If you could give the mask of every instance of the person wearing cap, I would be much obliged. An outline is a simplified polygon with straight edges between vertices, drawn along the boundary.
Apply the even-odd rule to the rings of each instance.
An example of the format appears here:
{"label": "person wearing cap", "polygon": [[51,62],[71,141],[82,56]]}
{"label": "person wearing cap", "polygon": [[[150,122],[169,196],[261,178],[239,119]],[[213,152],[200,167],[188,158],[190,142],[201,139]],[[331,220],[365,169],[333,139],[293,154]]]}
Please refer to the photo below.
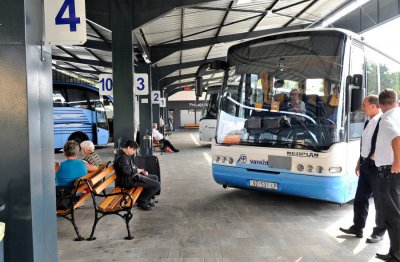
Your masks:
{"label": "person wearing cap", "polygon": [[150,210],[154,205],[151,201],[151,199],[160,189],[160,184],[156,175],[152,175],[143,169],[136,167],[131,156],[135,156],[138,145],[134,140],[128,140],[123,144],[123,148],[117,151],[115,158],[114,164],[116,175],[117,173],[116,186],[126,188],[130,188],[139,186],[143,187],[143,190],[139,197],[137,203],[139,208],[146,210]]}
{"label": "person wearing cap", "polygon": [[379,95],[379,103],[383,114],[379,126],[379,130],[377,136],[375,156],[375,163],[378,169],[378,179],[379,203],[381,207],[383,219],[388,231],[390,242],[389,254],[376,254],[377,258],[388,261],[400,261],[400,109],[398,106],[398,100],[396,92],[391,89],[384,89]]}
{"label": "person wearing cap", "polygon": [[378,96],[374,95],[370,95],[363,99],[362,108],[364,113],[368,118],[365,124],[361,139],[361,148],[360,157],[356,165],[355,173],[359,178],[353,207],[354,211],[353,224],[350,228],[339,228],[339,230],[347,234],[355,235],[356,237],[363,238],[363,229],[365,228],[369,207],[369,199],[373,194],[376,212],[375,217],[375,222],[376,224],[370,237],[367,238],[366,243],[376,243],[381,241],[386,231],[386,229],[379,206],[378,198],[379,192],[377,188],[377,169],[374,160],[376,146],[376,139],[378,130],[377,126],[382,113],[379,106]]}
{"label": "person wearing cap", "polygon": [[87,166],[88,171],[96,171],[101,164],[102,164],[102,160],[98,154],[94,152],[95,147],[92,141],[88,140],[84,141],[80,144],[81,151],[84,157],[82,160],[86,163],[86,168]]}

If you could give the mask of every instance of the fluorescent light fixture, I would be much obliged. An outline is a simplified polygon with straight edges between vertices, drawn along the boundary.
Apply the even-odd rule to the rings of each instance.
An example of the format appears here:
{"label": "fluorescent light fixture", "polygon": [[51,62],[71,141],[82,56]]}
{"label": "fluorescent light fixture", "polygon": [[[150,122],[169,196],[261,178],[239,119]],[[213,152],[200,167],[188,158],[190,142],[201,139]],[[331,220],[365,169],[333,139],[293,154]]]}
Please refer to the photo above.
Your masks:
{"label": "fluorescent light fixture", "polygon": [[148,58],[147,54],[143,53],[142,56],[144,60],[147,64],[151,64],[151,60]]}
{"label": "fluorescent light fixture", "polygon": [[254,0],[235,0],[234,3],[234,5],[241,5],[250,3]]}
{"label": "fluorescent light fixture", "polygon": [[366,3],[370,1],[371,0],[353,0],[350,4],[329,16],[327,19],[323,20],[321,27],[326,27],[330,25],[346,15],[350,13],[356,9],[360,7]]}

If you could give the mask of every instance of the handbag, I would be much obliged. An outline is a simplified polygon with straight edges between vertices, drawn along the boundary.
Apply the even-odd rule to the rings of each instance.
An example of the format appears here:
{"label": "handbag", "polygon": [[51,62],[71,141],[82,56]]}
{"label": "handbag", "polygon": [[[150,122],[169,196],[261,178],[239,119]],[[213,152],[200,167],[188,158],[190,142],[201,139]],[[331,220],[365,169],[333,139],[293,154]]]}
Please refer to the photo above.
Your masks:
{"label": "handbag", "polygon": [[72,204],[74,197],[73,193],[74,187],[66,186],[56,186],[56,204],[57,210],[64,210],[69,209],[72,205]]}

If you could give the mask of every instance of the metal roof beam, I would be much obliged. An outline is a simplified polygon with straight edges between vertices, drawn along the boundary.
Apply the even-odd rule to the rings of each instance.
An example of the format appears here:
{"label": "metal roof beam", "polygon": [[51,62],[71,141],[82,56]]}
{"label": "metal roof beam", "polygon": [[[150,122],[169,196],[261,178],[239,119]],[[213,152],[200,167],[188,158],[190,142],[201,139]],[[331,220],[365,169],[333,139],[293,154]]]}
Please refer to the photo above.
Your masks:
{"label": "metal roof beam", "polygon": [[[194,81],[186,81],[188,82],[176,83],[178,84],[173,84],[162,86],[162,88],[170,88],[172,86],[179,86],[188,85],[188,84],[193,82],[194,84]],[[223,77],[216,77],[214,78],[205,79],[204,78],[203,83],[206,84],[210,81],[214,81],[223,79]]]}
{"label": "metal roof beam", "polygon": [[297,14],[289,21],[282,27],[284,27],[288,26],[299,17],[310,8],[315,4],[317,4],[315,3],[319,1],[318,0],[314,0],[310,3]]}
{"label": "metal roof beam", "polygon": [[[151,59],[152,63],[155,63],[177,51],[197,48],[216,44],[220,43],[224,43],[263,36],[263,35],[272,33],[281,32],[283,28],[276,28],[272,29],[269,29],[257,31],[241,33],[229,35],[220,36],[216,37],[205,38],[196,40],[185,41],[181,43],[174,43],[150,47],[151,55],[152,53]],[[309,24],[302,25],[290,26],[286,27],[285,30],[294,30],[306,28]]]}
{"label": "metal roof beam", "polygon": [[87,40],[85,44],[81,45],[78,45],[87,48],[99,50],[106,51],[111,51],[111,43],[107,43],[102,41],[91,40]]}
{"label": "metal roof beam", "polygon": [[86,59],[76,59],[71,57],[55,56],[53,54],[52,59],[57,60],[69,62],[84,64],[91,65],[106,67],[111,68],[113,63],[104,61],[103,62],[94,60]]}
{"label": "metal roof beam", "polygon": [[[163,86],[167,86],[170,85],[179,80],[190,79],[190,78],[194,78],[196,77],[196,73],[191,73],[193,74],[188,74],[175,76],[167,77],[163,79],[162,78],[162,82]],[[203,75],[208,75],[218,73],[218,71],[209,71],[211,72],[207,72]]]}
{"label": "metal roof beam", "polygon": [[179,70],[192,67],[196,67],[206,62],[210,62],[216,60],[225,60],[225,57],[218,57],[220,58],[216,58],[205,60],[200,60],[182,63],[180,64],[175,64],[157,67],[158,68],[154,68],[158,74],[159,78],[160,79],[164,78],[170,74],[178,70]]}

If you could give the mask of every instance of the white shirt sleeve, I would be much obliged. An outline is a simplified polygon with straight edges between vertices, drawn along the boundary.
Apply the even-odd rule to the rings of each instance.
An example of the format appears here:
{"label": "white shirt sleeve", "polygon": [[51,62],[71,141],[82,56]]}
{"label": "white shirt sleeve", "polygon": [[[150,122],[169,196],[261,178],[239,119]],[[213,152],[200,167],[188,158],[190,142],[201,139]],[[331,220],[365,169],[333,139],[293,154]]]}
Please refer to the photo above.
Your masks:
{"label": "white shirt sleeve", "polygon": [[159,140],[163,139],[163,135],[157,130],[156,129],[152,129],[152,134],[154,138],[155,136],[155,139],[159,141]]}

